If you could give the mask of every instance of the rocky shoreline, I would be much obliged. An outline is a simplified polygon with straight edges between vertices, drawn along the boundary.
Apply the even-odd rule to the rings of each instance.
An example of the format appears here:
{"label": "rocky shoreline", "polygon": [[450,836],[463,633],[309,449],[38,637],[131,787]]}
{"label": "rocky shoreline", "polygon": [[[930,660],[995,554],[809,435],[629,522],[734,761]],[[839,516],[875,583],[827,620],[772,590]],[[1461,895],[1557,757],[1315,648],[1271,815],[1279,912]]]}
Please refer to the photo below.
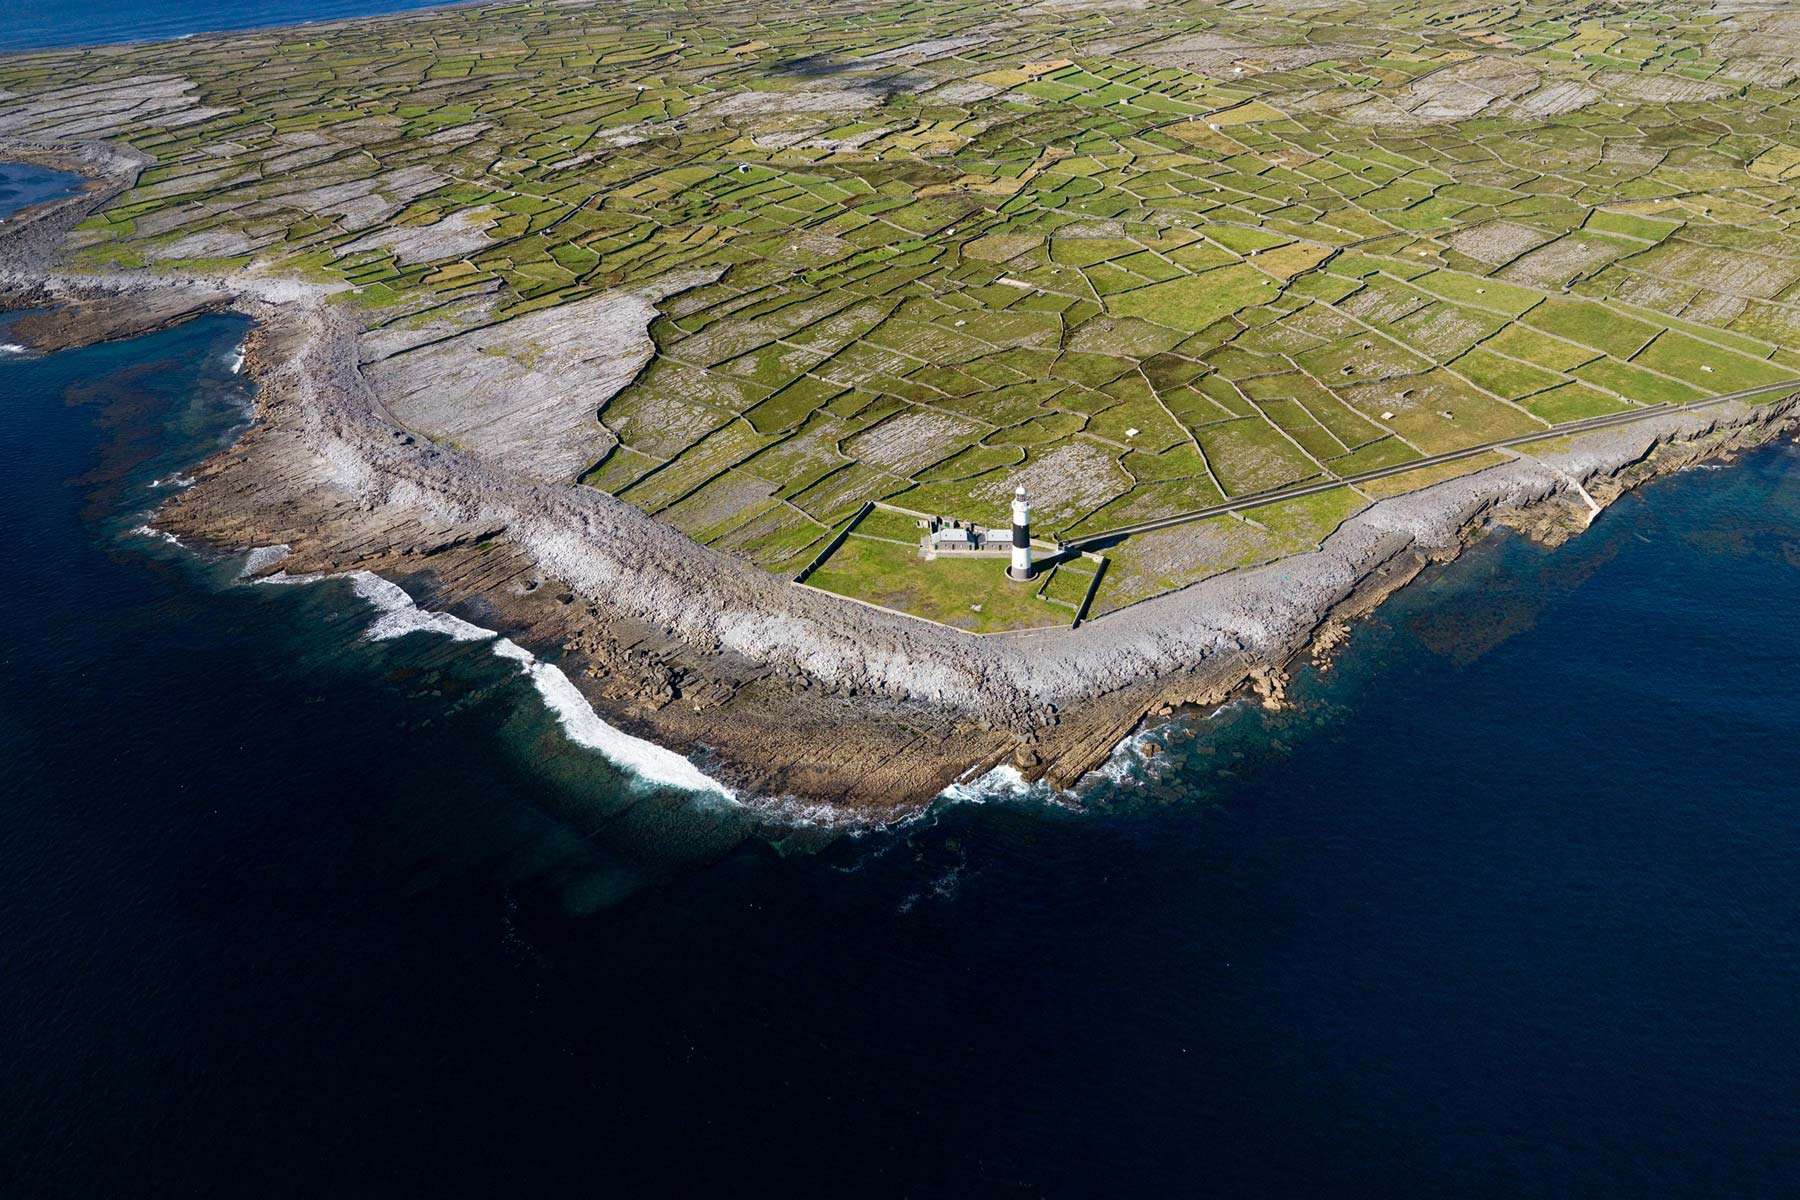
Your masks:
{"label": "rocky shoreline", "polygon": [[96,181],[82,194],[17,215],[0,228],[0,304],[49,310],[14,322],[10,336],[45,351],[147,332],[206,311],[230,308],[256,319],[245,363],[258,385],[255,422],[239,441],[195,470],[196,485],[168,501],[155,523],[184,539],[231,550],[286,544],[288,556],[262,569],[307,572],[373,571],[403,586],[423,607],[463,616],[560,665],[607,722],[680,751],[770,810],[827,819],[885,820],[920,809],[949,785],[1010,762],[1026,777],[1066,789],[1099,764],[1146,718],[1183,705],[1215,705],[1247,689],[1277,701],[1284,671],[1298,656],[1335,647],[1351,624],[1432,562],[1452,557],[1491,524],[1506,523],[1552,543],[1574,534],[1622,492],[1660,474],[1774,438],[1795,425],[1800,399],[1722,404],[1593,432],[1487,470],[1373,504],[1347,521],[1316,551],[1204,581],[1067,630],[976,638],[790,586],[590,487],[530,479],[498,462],[420,437],[395,415],[396,379],[352,314],[323,288],[249,273],[187,280],[126,271],[86,277],[58,269],[54,254],[69,229],[133,180],[144,162],[104,146],[0,147],[0,154],[80,171]]}

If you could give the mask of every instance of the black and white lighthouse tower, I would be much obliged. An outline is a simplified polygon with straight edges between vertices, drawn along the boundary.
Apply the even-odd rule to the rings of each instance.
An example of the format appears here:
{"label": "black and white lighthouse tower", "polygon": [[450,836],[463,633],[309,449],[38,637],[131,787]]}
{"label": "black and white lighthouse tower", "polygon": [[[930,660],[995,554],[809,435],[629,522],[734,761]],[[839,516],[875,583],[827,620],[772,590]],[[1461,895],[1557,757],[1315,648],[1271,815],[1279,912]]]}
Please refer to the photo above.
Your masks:
{"label": "black and white lighthouse tower", "polygon": [[1022,484],[1016,488],[1012,502],[1011,563],[1008,569],[1008,577],[1016,581],[1029,581],[1034,577],[1029,529],[1030,508],[1026,490]]}

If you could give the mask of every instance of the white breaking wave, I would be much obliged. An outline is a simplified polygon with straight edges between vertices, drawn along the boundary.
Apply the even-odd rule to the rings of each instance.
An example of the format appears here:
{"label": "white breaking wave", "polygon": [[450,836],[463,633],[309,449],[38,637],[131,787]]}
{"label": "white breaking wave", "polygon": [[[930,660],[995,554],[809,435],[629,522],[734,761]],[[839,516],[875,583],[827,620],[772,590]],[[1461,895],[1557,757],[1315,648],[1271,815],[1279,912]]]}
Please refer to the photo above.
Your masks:
{"label": "white breaking wave", "polygon": [[25,346],[13,343],[0,344],[0,353],[19,355],[27,353],[27,349]]}
{"label": "white breaking wave", "polygon": [[979,804],[992,800],[1034,801],[1068,807],[1078,807],[1083,783],[1094,780],[1103,780],[1115,786],[1128,786],[1138,783],[1147,758],[1145,748],[1153,743],[1150,728],[1145,728],[1125,738],[1115,746],[1107,760],[1082,777],[1073,789],[1061,790],[1042,780],[1030,783],[1015,766],[1003,762],[975,779],[953,783],[938,794],[941,801]]}
{"label": "white breaking wave", "polygon": [[160,478],[152,481],[149,486],[152,489],[160,489],[170,487],[184,489],[193,485],[195,481],[193,478],[178,473],[166,478]]}
{"label": "white breaking wave", "polygon": [[[493,639],[492,654],[519,664],[571,743],[600,752],[608,761],[644,781],[741,802],[734,790],[708,775],[684,755],[615,728],[599,716],[567,675],[558,666],[540,661],[530,651],[490,630],[449,614],[422,610],[404,589],[372,572],[358,571],[339,577],[350,578],[355,593],[375,606],[379,615],[364,633],[372,641],[390,640],[417,631],[437,633],[463,643]],[[1017,768],[1003,762],[975,779],[952,783],[939,794],[939,801],[979,804],[992,800],[1031,801],[1067,806],[1074,794],[1059,791],[1044,781],[1028,782]],[[770,817],[796,824],[859,825],[859,819],[830,805],[806,805],[780,799],[758,799],[753,805]],[[1124,739],[1093,775],[1119,785],[1132,782],[1132,767],[1142,767],[1150,730],[1142,730]],[[275,545],[251,550],[242,573],[251,574],[279,561],[289,553],[288,545]],[[292,575],[277,571],[258,581],[277,585],[316,582],[331,576],[319,574]],[[139,530],[176,541],[172,536],[143,527]],[[896,828],[924,816],[917,813]]]}
{"label": "white breaking wave", "polygon": [[241,342],[234,350],[230,368],[230,372],[234,375],[241,373],[246,359],[245,347]]}
{"label": "white breaking wave", "polygon": [[416,631],[437,632],[458,642],[478,641],[497,636],[494,632],[447,614],[421,610],[403,588],[371,572],[359,571],[350,573],[354,591],[376,607],[380,614],[366,632],[368,639],[377,641],[394,639]]}
{"label": "white breaking wave", "polygon": [[1147,761],[1144,747],[1153,745],[1150,728],[1145,728],[1127,737],[1114,748],[1107,762],[1099,766],[1092,772],[1093,776],[1103,779],[1116,786],[1124,786],[1139,783],[1139,773]]}
{"label": "white breaking wave", "polygon": [[598,751],[615,764],[645,779],[690,791],[716,793],[735,801],[735,793],[699,769],[690,759],[655,743],[626,734],[602,720],[564,672],[555,665],[544,663],[509,639],[500,638],[492,648],[495,655],[519,663],[572,742]]}
{"label": "white breaking wave", "polygon": [[991,799],[1051,799],[1055,790],[1041,781],[1035,783],[1027,782],[1020,771],[1010,764],[999,764],[975,780],[954,782],[940,793],[940,799],[954,802],[981,803]]}
{"label": "white breaking wave", "polygon": [[[602,719],[560,668],[540,661],[527,650],[487,629],[449,614],[422,610],[401,587],[369,571],[358,571],[347,574],[357,595],[369,601],[379,613],[364,635],[375,641],[397,638],[416,631],[434,632],[463,643],[493,639],[492,652],[498,657],[519,664],[571,742],[599,752],[612,763],[644,781],[689,791],[714,794],[736,801],[736,792],[709,776],[685,756],[615,728]],[[292,576],[278,572],[260,581],[281,584],[313,582],[326,577],[319,575]],[[259,564],[265,567],[287,553],[287,546],[260,548],[251,555],[274,553]]]}
{"label": "white breaking wave", "polygon": [[138,535],[158,539],[175,546],[184,546],[177,536],[165,531],[156,529],[146,524],[135,527],[131,532]]}
{"label": "white breaking wave", "polygon": [[257,583],[275,585],[293,585],[317,582],[329,578],[323,574],[311,574],[291,575],[284,571],[279,571],[256,580]]}
{"label": "white breaking wave", "polygon": [[240,572],[240,577],[254,575],[286,558],[292,549],[287,543],[253,548],[248,554]]}

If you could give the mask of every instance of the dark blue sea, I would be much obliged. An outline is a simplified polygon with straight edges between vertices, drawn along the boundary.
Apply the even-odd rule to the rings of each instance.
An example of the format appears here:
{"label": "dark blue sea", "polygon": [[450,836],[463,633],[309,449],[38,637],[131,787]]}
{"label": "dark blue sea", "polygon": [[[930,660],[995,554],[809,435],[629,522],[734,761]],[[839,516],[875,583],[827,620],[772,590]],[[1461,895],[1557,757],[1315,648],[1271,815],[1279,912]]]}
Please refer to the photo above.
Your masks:
{"label": "dark blue sea", "polygon": [[241,559],[196,553],[140,529],[148,512],[246,421],[248,386],[233,371],[246,323],[218,316],[142,339],[38,359],[0,350],[0,1196],[399,1196],[502,1193],[934,1196],[1794,1197],[1800,1186],[1800,451],[1786,444],[1647,486],[1556,552],[1501,534],[1411,587],[1362,625],[1330,671],[1302,673],[1287,713],[1239,706],[1165,726],[1071,807],[1029,795],[950,804],[900,828],[843,836],[770,824],[717,799],[648,786],[570,741],[515,663],[428,632],[370,641],[374,610],[343,580],[282,587],[237,582]]}
{"label": "dark blue sea", "polygon": [[701,1187],[854,1195],[1790,1196],[1800,1189],[1800,699],[1800,452],[1787,444],[1648,486],[1558,552],[1495,536],[1383,607],[1328,673],[1302,675],[1293,712],[1237,708],[1175,724],[1074,810],[1028,797],[949,805],[901,829],[835,838],[766,826],[720,801],[645,787],[566,739],[522,674],[483,647],[426,633],[368,641],[374,610],[341,581],[283,587],[237,583],[238,559],[195,554],[140,530],[145,512],[244,422],[247,387],[231,370],[246,323],[218,316],[147,338],[39,359],[0,354],[0,1006],[8,1026],[0,1092],[0,1194],[11,1196],[354,1196],[566,1186],[609,1194],[688,1194]]}
{"label": "dark blue sea", "polygon": [[160,40],[217,32],[390,13],[440,5],[447,0],[128,0],[6,0],[0,15],[0,52],[130,41]]}

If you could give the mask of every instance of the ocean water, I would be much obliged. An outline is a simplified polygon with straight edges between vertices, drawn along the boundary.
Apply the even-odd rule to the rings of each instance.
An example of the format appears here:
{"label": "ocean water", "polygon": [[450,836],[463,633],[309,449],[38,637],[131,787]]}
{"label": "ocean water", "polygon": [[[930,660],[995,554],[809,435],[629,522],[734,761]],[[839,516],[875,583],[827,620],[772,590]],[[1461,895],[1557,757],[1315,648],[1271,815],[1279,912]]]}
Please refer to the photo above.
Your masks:
{"label": "ocean water", "polygon": [[0,220],[20,209],[72,194],[80,187],[81,177],[72,173],[23,163],[0,161]]}
{"label": "ocean water", "polygon": [[[238,582],[241,559],[193,552],[142,530],[145,514],[246,420],[240,319],[216,317],[134,341],[41,358],[0,351],[0,1078],[0,1196],[408,1196],[426,1193],[1009,1195],[1789,1197],[1800,1193],[1800,697],[1800,452],[1787,444],[1651,485],[1555,553],[1498,535],[1383,606],[1327,672],[1304,671],[1285,713],[1238,706],[1155,729],[1073,800],[987,792],[896,828],[843,835],[771,823],[716,796],[647,784],[571,738],[532,680],[487,640],[408,632],[350,579],[283,587]],[[0,49],[146,37],[411,7],[394,1],[51,5],[25,0],[0,20]],[[0,167],[0,212],[49,197],[70,181]]]}
{"label": "ocean water", "polygon": [[4,17],[0,22],[0,53],[17,51],[131,41],[161,40],[207,33],[399,12],[442,4],[445,0],[130,0],[94,0],[72,4],[56,0],[7,0]]}
{"label": "ocean water", "polygon": [[857,1195],[1790,1196],[1800,1189],[1800,698],[1800,452],[1786,444],[1646,487],[1561,551],[1495,536],[1385,605],[1327,671],[1302,673],[1290,712],[1239,706],[1155,730],[1074,805],[993,794],[892,829],[839,837],[761,824],[743,807],[641,783],[568,739],[527,678],[486,644],[422,632],[369,641],[379,611],[346,580],[286,587],[237,583],[239,564],[137,532],[146,510],[243,423],[248,386],[233,370],[245,323],[219,316],[142,339],[43,358],[0,355],[0,1010],[9,1017],[0,1093],[0,1195],[415,1195],[432,1189],[690,1194],[702,1188]]}

